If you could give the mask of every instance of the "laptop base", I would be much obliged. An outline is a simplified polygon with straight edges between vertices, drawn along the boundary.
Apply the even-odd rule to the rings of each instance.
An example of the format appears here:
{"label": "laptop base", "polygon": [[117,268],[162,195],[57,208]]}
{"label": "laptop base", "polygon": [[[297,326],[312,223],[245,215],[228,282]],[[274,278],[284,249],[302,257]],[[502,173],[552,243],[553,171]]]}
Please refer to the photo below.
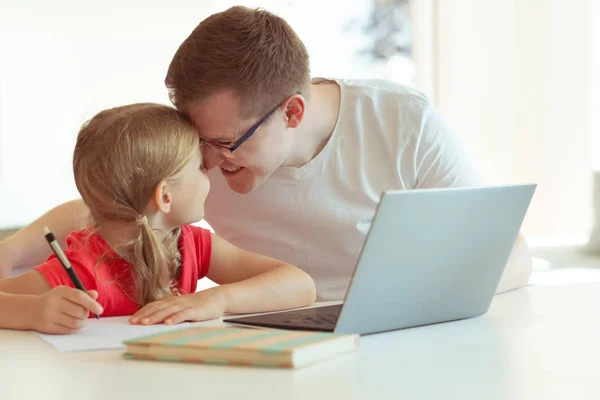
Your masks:
{"label": "laptop base", "polygon": [[341,311],[342,305],[338,305],[319,307],[268,314],[262,314],[254,316],[225,319],[224,322],[280,329],[305,330],[314,331],[333,332]]}

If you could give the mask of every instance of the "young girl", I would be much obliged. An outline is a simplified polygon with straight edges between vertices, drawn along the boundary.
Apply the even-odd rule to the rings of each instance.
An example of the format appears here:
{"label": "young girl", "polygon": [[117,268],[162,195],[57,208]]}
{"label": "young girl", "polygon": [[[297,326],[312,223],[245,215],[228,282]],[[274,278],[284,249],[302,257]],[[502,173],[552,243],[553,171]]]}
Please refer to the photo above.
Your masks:
{"label": "young girl", "polygon": [[[203,218],[204,204],[210,185],[204,170],[197,131],[172,108],[155,104],[135,104],[102,111],[82,127],[75,147],[73,165],[76,185],[91,214],[94,225],[89,229],[71,233],[67,238],[66,254],[90,295],[75,289],[57,258],[53,256],[33,270],[16,277],[0,280],[0,327],[36,330],[48,333],[72,333],[84,327],[90,312],[106,316],[131,315],[130,324],[176,323],[218,318],[225,313],[262,312],[310,305],[315,299],[315,284],[308,275],[295,267],[271,258],[239,249],[205,229],[188,225]],[[197,281],[206,276],[220,286],[195,293]]]}

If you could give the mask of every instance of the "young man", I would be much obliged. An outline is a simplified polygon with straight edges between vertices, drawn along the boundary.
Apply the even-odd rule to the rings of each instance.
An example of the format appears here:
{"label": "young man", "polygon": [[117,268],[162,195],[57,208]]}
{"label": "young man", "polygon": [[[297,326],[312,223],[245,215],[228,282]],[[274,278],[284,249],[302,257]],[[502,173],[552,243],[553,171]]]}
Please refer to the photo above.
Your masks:
{"label": "young man", "polygon": [[[315,279],[319,300],[335,300],[343,298],[382,191],[392,189],[410,190],[435,187],[482,186],[480,175],[447,122],[421,93],[403,86],[386,81],[310,78],[308,55],[304,44],[284,20],[264,10],[233,7],[203,20],[180,47],[172,60],[166,79],[172,102],[194,122],[204,143],[205,166],[210,170],[212,189],[206,204],[206,221],[223,237],[239,247],[286,261],[303,269]],[[75,220],[84,218],[87,211],[81,202],[75,201],[56,208],[3,243],[0,252],[0,265],[6,272],[12,266],[36,264],[49,253],[38,228],[45,224],[53,226],[56,235],[61,237],[77,227]],[[526,243],[519,236],[497,291],[509,290],[525,285],[531,272],[531,260]]]}

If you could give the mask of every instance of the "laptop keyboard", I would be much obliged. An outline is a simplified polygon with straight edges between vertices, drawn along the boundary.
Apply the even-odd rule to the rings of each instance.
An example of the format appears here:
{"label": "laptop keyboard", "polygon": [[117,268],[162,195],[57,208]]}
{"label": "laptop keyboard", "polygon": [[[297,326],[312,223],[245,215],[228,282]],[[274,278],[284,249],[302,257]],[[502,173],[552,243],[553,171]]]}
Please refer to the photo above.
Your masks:
{"label": "laptop keyboard", "polygon": [[329,306],[275,313],[230,319],[224,320],[227,322],[283,329],[300,329],[324,331],[333,331],[338,320],[342,305]]}
{"label": "laptop keyboard", "polygon": [[301,326],[328,326],[335,325],[338,319],[338,315],[318,315],[314,316],[298,317],[281,321],[282,324],[289,324]]}

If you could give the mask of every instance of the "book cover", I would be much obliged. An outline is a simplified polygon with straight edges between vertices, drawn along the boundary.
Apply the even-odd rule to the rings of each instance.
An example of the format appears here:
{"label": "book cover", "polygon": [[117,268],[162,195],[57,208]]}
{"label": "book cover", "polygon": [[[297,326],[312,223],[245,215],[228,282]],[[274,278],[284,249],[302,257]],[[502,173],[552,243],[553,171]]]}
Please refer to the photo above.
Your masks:
{"label": "book cover", "polygon": [[355,351],[359,346],[359,336],[317,332],[228,327],[195,327],[125,340],[126,350],[123,357],[134,359],[214,364],[287,368],[294,368],[312,364],[339,355]]}

